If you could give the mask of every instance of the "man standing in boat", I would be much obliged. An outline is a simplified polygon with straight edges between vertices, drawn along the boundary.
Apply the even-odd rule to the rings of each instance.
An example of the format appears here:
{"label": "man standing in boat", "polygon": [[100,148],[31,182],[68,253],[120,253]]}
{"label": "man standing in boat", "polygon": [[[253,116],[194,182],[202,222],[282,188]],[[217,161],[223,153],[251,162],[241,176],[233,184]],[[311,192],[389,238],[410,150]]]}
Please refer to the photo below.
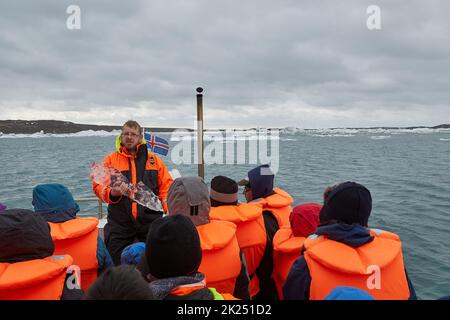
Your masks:
{"label": "man standing in boat", "polygon": [[[119,265],[122,250],[127,246],[137,241],[145,242],[150,225],[157,218],[162,216],[163,212],[157,212],[140,205],[124,195],[128,193],[128,188],[125,184],[117,185],[113,187],[101,185],[93,181],[93,190],[100,199],[108,204],[108,216],[104,231],[106,245],[115,265]],[[130,120],[123,125],[120,139],[121,143],[116,151],[107,156],[104,160],[104,164],[120,171],[135,186],[141,181],[153,191],[161,200],[164,211],[167,211],[166,199],[168,191],[173,180],[162,160],[154,154],[149,152],[143,137],[142,127],[135,121]]]}

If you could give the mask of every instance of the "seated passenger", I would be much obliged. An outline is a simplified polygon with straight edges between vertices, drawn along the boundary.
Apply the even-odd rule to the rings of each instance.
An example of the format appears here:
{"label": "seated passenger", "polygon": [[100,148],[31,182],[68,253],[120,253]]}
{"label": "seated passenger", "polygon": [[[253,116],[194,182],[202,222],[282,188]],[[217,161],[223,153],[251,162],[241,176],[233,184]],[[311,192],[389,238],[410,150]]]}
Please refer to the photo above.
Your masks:
{"label": "seated passenger", "polygon": [[149,282],[149,287],[156,300],[236,300],[231,294],[221,294],[214,288],[208,287],[205,280],[205,275],[198,271],[202,258],[202,250],[199,235],[194,225],[190,219],[182,215],[172,215],[163,217],[154,221],[150,228],[146,243],[146,249],[138,268]]}
{"label": "seated passenger", "polygon": [[272,256],[267,253],[267,238],[262,211],[262,205],[250,203],[238,203],[238,184],[233,180],[224,176],[216,176],[211,181],[211,186],[210,195],[211,205],[210,218],[213,220],[229,221],[235,224],[237,228],[236,233],[238,243],[243,253],[250,278],[250,293],[251,297],[255,297],[259,292],[259,284],[265,280],[263,277],[266,266],[272,263]]}
{"label": "seated passenger", "polygon": [[316,230],[319,223],[319,213],[322,206],[319,204],[310,203],[312,204],[302,204],[295,207],[294,208],[290,215],[290,227],[283,227],[278,230],[273,239],[273,256],[274,266],[273,277],[275,281],[280,299],[283,299],[282,287],[288,275],[290,269],[295,260],[301,255],[301,249],[306,238],[307,237]]}
{"label": "seated passenger", "polygon": [[98,274],[107,268],[113,265],[112,260],[101,237],[98,234],[98,218],[79,218],[76,215],[79,210],[79,206],[74,200],[72,195],[66,187],[60,184],[43,184],[35,187],[33,191],[33,201],[34,211],[45,219],[50,224],[52,238],[55,245],[55,254],[68,254],[72,256],[75,264],[79,266],[81,270],[81,289],[86,290],[94,282]]}
{"label": "seated passenger", "polygon": [[28,210],[16,209],[3,211],[0,215],[0,300],[76,300],[82,297],[83,292],[70,284],[74,283],[71,279],[76,276],[67,270],[72,264],[73,260],[70,255],[54,255],[54,246],[50,233],[50,228],[47,222],[41,217]]}
{"label": "seated passenger", "polygon": [[[292,210],[291,206],[294,201],[292,197],[285,191],[280,188],[274,188],[274,180],[275,176],[268,165],[262,165],[253,169],[248,172],[248,178],[242,179],[238,184],[244,187],[244,195],[248,203],[257,203],[263,205],[263,216],[265,228],[267,236],[267,242],[265,255],[269,257],[273,257],[273,239],[276,232],[282,227],[289,226],[289,216]],[[263,300],[275,300],[279,298],[275,283],[272,277],[273,269],[273,259],[263,259],[263,266],[260,270],[259,275],[260,282],[259,286],[260,288],[259,292],[254,299]]]}
{"label": "seated passenger", "polygon": [[168,192],[168,215],[175,215],[180,214],[190,218],[198,230],[203,256],[199,271],[205,274],[208,286],[213,287],[220,292],[229,293],[240,299],[249,299],[249,277],[242,253],[239,246],[236,234],[236,224],[226,221],[210,220],[210,199],[208,188],[202,179],[198,177],[183,177],[175,180]]}
{"label": "seated passenger", "polygon": [[372,207],[372,199],[369,190],[362,185],[352,182],[346,182],[327,189],[324,194],[324,204],[320,212],[320,224],[316,232],[306,239],[303,246],[303,255],[294,262],[283,288],[284,298],[288,300],[322,300],[334,289],[339,286],[351,286],[367,292],[377,300],[397,300],[416,299],[415,292],[406,272],[403,259],[402,248],[399,236],[393,233],[377,229],[368,229],[368,222]]}

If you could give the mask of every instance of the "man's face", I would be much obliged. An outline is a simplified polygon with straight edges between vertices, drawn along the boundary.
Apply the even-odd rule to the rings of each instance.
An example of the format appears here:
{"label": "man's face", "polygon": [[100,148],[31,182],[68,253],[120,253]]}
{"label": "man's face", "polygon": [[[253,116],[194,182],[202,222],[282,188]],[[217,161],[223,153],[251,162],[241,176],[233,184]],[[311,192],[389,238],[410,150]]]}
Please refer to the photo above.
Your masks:
{"label": "man's face", "polygon": [[137,128],[133,128],[126,126],[124,126],[122,130],[121,139],[122,144],[130,151],[135,150],[137,145],[140,144],[141,140],[142,140],[142,136],[141,132],[139,132]]}
{"label": "man's face", "polygon": [[245,197],[247,202],[251,202],[253,199],[252,192],[251,187],[250,189],[247,185],[246,187],[245,185],[243,193]]}

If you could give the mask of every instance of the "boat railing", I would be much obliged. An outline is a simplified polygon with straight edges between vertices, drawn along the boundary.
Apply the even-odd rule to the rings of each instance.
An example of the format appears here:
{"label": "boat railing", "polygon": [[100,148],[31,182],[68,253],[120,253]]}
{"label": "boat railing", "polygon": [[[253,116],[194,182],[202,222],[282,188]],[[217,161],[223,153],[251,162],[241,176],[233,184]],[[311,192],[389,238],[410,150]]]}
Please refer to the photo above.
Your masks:
{"label": "boat railing", "polygon": [[103,217],[103,201],[96,197],[79,197],[81,198],[76,198],[75,201],[80,203],[85,202],[98,202],[98,213],[97,217],[101,220]]}

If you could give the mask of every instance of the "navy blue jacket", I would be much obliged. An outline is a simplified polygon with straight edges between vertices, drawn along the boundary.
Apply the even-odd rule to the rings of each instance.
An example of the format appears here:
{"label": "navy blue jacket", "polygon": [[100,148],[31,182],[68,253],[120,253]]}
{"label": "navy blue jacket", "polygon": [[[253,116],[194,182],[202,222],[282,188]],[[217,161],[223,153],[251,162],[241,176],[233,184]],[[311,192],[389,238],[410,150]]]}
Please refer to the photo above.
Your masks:
{"label": "navy blue jacket", "polygon": [[97,251],[98,271],[99,273],[103,272],[106,269],[110,267],[114,266],[112,259],[109,253],[103,240],[100,236],[98,236],[97,241]]}
{"label": "navy blue jacket", "polygon": [[[295,261],[290,270],[283,288],[284,299],[289,300],[309,300],[311,280],[310,272],[305,259],[303,255]],[[373,236],[371,236],[367,228],[357,224],[351,225],[342,224],[334,223],[336,224],[325,225],[318,228],[315,234],[320,235],[327,235],[328,238],[334,241],[340,242],[355,248],[363,245],[373,240]],[[409,300],[415,300],[417,299],[415,291],[411,282],[405,270],[410,293]]]}

